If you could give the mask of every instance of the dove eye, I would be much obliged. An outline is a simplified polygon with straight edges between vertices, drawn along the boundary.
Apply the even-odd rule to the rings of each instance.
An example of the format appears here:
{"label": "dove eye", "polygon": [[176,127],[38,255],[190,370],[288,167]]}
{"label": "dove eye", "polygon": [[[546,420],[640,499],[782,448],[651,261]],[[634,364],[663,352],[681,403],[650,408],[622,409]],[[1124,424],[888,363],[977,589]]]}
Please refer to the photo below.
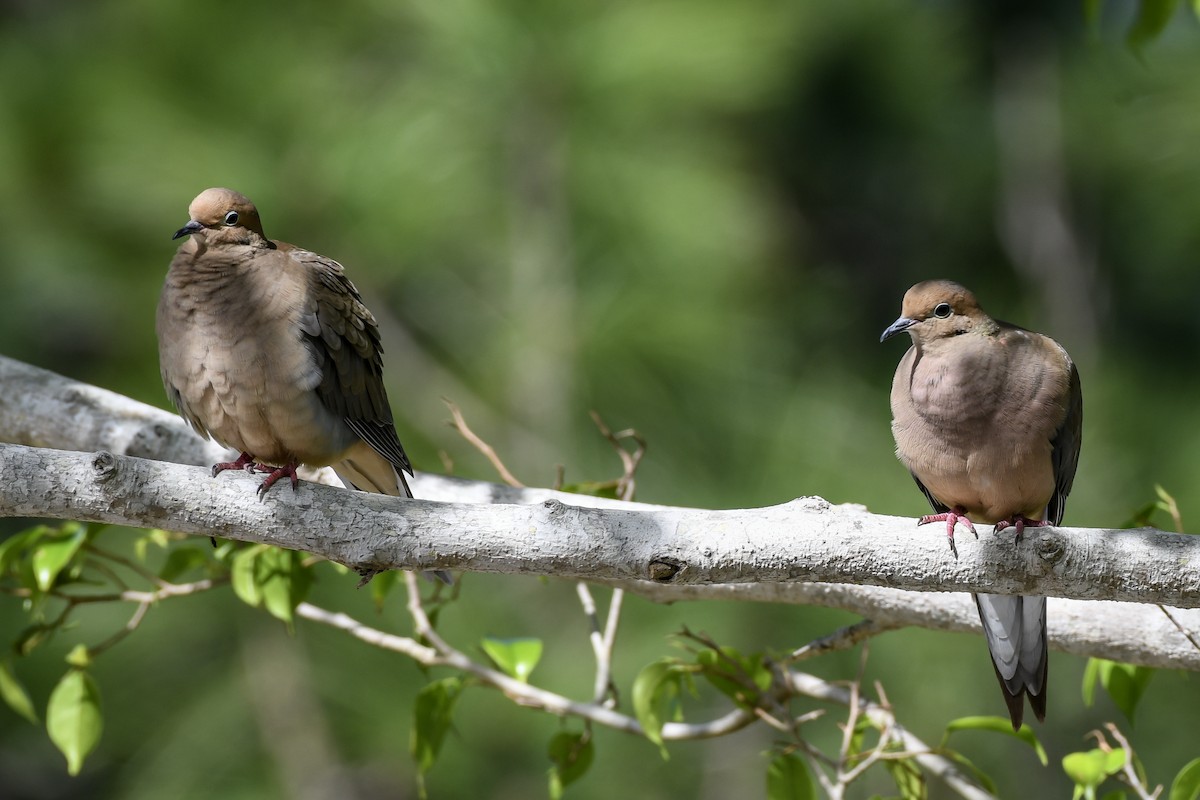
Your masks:
{"label": "dove eye", "polygon": [[940,303],[933,309],[933,315],[938,318],[946,318],[950,316],[952,312],[951,306],[947,303]]}
{"label": "dove eye", "polygon": [[239,217],[238,213],[235,211],[229,211],[225,216],[224,220],[224,224],[228,226],[233,226],[237,224]]}

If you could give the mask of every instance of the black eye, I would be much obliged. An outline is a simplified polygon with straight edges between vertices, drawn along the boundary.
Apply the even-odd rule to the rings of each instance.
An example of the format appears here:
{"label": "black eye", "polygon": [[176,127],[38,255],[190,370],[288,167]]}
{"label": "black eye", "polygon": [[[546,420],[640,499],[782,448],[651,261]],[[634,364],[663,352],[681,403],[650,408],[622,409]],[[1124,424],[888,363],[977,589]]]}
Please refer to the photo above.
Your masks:
{"label": "black eye", "polygon": [[229,211],[225,216],[224,220],[224,224],[228,226],[233,226],[237,224],[239,217],[238,213],[235,211]]}
{"label": "black eye", "polygon": [[953,311],[949,303],[940,303],[933,309],[933,315],[938,318],[946,318],[950,316]]}

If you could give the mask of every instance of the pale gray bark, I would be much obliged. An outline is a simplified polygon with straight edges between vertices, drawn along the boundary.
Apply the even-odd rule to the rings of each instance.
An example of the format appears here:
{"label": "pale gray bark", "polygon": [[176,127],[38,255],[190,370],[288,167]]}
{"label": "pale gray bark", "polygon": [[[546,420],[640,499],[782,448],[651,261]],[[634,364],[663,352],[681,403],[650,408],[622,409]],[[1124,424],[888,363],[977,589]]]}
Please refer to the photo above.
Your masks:
{"label": "pale gray bark", "polygon": [[[1043,529],[1027,531],[1023,544],[1013,548],[1011,535],[960,536],[960,560],[953,559],[939,530],[917,529],[911,519],[868,514],[858,506],[835,507],[814,497],[766,509],[721,511],[670,508],[419,474],[413,490],[423,500],[405,501],[305,484],[294,494],[282,483],[260,504],[252,491],[258,479],[239,473],[210,478],[205,471],[117,456],[96,456],[0,445],[0,514],[94,520],[269,543],[313,552],[356,567],[438,569],[553,575],[614,584],[659,601],[718,598],[825,605],[849,609],[883,623],[979,633],[977,615],[964,596],[941,592],[982,590],[1076,598],[1050,601],[1051,648],[1152,666],[1200,669],[1200,652],[1155,606],[1078,602],[1090,598],[1200,607],[1200,539],[1152,530]],[[191,433],[177,417],[108,392],[0,357],[0,440],[79,450],[105,450],[191,464],[211,464],[225,453]],[[1171,611],[1194,636],[1200,631],[1200,611]]]}

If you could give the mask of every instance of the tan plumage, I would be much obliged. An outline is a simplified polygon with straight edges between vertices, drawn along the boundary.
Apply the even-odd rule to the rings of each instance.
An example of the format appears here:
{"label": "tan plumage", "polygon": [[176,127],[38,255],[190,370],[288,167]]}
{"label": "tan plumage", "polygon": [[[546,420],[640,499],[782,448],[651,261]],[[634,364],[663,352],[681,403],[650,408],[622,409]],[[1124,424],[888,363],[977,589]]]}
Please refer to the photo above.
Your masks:
{"label": "tan plumage", "polygon": [[[882,340],[906,330],[914,342],[897,367],[892,390],[893,431],[899,456],[937,513],[921,522],[946,520],[952,547],[955,521],[995,524],[997,530],[1014,524],[1019,535],[1026,525],[1060,524],[1076,470],[1081,440],[1082,402],[1078,372],[1065,350],[1051,338],[990,318],[967,289],[949,281],[926,281],[911,288],[905,295],[901,317],[885,331]],[[1020,727],[1026,694],[1039,721],[1044,719],[1046,680],[1045,598],[976,595],[992,658],[1015,729]]]}
{"label": "tan plumage", "polygon": [[265,237],[257,210],[244,195],[215,187],[200,194],[189,207],[190,220],[174,237],[189,236],[170,264],[156,318],[162,376],[167,392],[181,414],[200,433],[244,454],[238,461],[213,468],[277,466],[260,491],[283,474],[295,480],[295,465],[331,466],[350,488],[411,498],[403,472],[413,473],[398,437],[382,380],[382,351],[377,324],[340,264],[315,253]]}

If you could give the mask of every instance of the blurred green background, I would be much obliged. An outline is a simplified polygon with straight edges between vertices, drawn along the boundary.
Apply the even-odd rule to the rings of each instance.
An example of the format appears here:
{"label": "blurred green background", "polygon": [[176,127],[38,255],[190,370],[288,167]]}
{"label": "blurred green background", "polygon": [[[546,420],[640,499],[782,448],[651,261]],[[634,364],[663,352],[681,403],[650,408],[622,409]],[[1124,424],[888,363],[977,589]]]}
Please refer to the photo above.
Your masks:
{"label": "blurred green background", "polygon": [[[236,188],[258,204],[267,233],[343,261],[384,329],[386,376],[402,439],[417,469],[441,471],[444,449],[459,475],[494,480],[490,467],[451,427],[439,396],[451,397],[526,483],[549,486],[560,463],[568,481],[616,477],[620,465],[586,414],[596,408],[614,429],[635,426],[649,442],[638,499],[707,508],[768,505],[811,494],[900,516],[925,513],[924,500],[892,453],[887,392],[904,344],[877,342],[909,284],[937,276],[965,282],[991,314],[1056,336],[1079,362],[1086,402],[1083,455],[1065,520],[1072,525],[1119,526],[1163,484],[1200,531],[1200,412],[1195,401],[1200,354],[1200,34],[1183,12],[1139,58],[1122,41],[1134,4],[1110,2],[1098,29],[1087,30],[1079,2],[886,0],[786,2],[471,0],[305,2],[2,0],[0,21],[0,352],[164,407],[152,322],[157,296],[190,200],[209,185]],[[46,735],[0,706],[0,798],[405,798],[415,796],[407,742],[412,697],[427,679],[407,660],[302,622],[295,638],[224,591],[163,603],[137,633],[97,662],[108,727],[80,778],[70,779]],[[717,741],[673,744],[668,763],[645,741],[599,729],[595,767],[567,798],[760,798],[770,732],[760,726]],[[432,798],[531,798],[545,795],[546,744],[560,722],[483,690],[468,690],[429,786]],[[467,649],[483,635],[544,637],[548,649],[534,682],[583,697],[590,693],[593,661],[570,583],[467,575],[462,600],[441,617],[446,637]],[[933,744],[950,718],[1004,712],[982,639],[912,630],[877,638],[867,675],[883,681],[903,723]],[[704,603],[662,607],[628,598],[615,670],[623,689],[683,622],[747,651],[794,648],[855,618],[823,609]],[[1124,721],[1105,695],[1089,710],[1079,698],[1083,659],[1052,654],[1048,723],[1037,728],[1052,757],[1048,769],[1014,739],[963,732],[958,745],[1012,797],[1065,797],[1071,788],[1058,763],[1104,720]],[[1199,751],[1200,679],[1161,671],[1151,685],[1131,737],[1154,781],[1166,782]],[[131,609],[95,609],[82,627],[16,665],[40,706],[65,667],[61,657],[76,640],[93,643],[121,625]],[[351,580],[324,571],[311,600],[405,634],[411,629],[397,597],[379,618]],[[809,663],[829,679],[852,678],[856,652]],[[26,624],[16,601],[0,601],[0,640]],[[882,769],[850,796],[894,791]],[[689,719],[724,713],[706,694]],[[295,777],[331,775],[335,792]]]}

